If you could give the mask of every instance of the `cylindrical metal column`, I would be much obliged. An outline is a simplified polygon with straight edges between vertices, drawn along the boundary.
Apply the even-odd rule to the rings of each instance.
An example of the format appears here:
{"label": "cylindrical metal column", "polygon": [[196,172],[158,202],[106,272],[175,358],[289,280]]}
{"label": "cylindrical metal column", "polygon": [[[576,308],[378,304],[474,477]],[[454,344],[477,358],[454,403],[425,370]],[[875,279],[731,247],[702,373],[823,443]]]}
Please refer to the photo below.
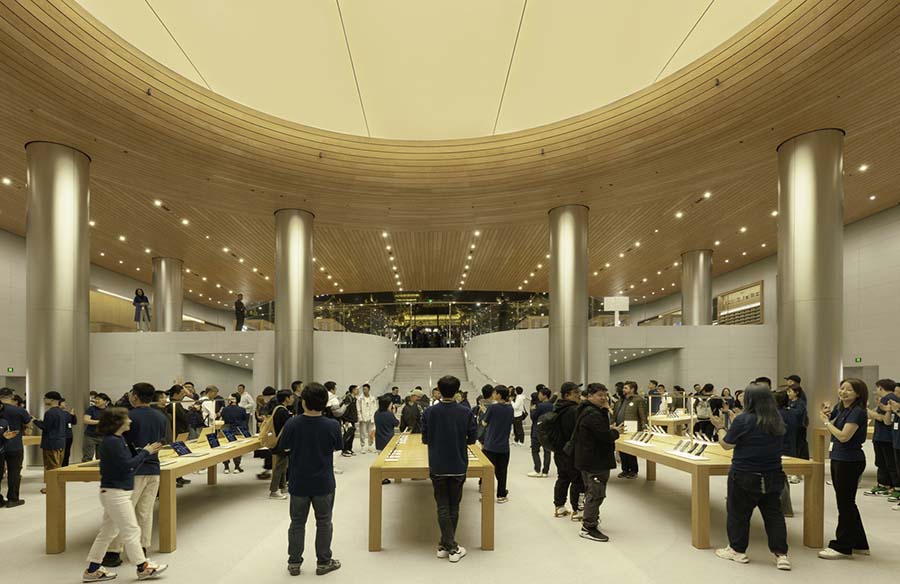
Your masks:
{"label": "cylindrical metal column", "polygon": [[180,259],[165,257],[153,257],[153,265],[152,284],[153,288],[152,309],[153,307],[152,320],[153,330],[157,332],[178,332],[182,331],[183,311],[183,263]]}
{"label": "cylindrical metal column", "polygon": [[[45,142],[32,142],[25,145],[27,168],[26,256],[26,384],[27,403],[32,415],[43,416],[43,394],[52,390],[60,392],[79,418],[87,408],[90,388],[89,365],[90,316],[89,311],[89,182],[90,160],[84,153],[63,145]],[[75,430],[73,453],[80,453],[82,432]]]}
{"label": "cylindrical metal column", "polygon": [[558,391],[563,382],[587,383],[588,317],[587,254],[588,207],[581,205],[567,205],[551,209],[549,213],[550,249],[550,311],[549,334],[549,382],[552,389]]}
{"label": "cylindrical metal column", "polygon": [[313,234],[314,214],[298,209],[282,209],[275,212],[276,233],[275,266],[276,291],[275,298],[275,380],[277,389],[287,389],[293,380],[313,381],[313,303],[314,299],[313,280]]}
{"label": "cylindrical metal column", "polygon": [[712,290],[712,250],[705,249],[689,251],[682,254],[682,325],[694,326],[699,325],[711,325],[713,317]]}
{"label": "cylindrical metal column", "polygon": [[844,131],[837,129],[823,129],[794,137],[778,146],[778,276],[777,280],[778,356],[778,379],[795,373],[801,376],[811,412],[810,421],[814,426],[822,426],[816,411],[824,399],[835,401],[842,370],[843,213],[842,156]]}

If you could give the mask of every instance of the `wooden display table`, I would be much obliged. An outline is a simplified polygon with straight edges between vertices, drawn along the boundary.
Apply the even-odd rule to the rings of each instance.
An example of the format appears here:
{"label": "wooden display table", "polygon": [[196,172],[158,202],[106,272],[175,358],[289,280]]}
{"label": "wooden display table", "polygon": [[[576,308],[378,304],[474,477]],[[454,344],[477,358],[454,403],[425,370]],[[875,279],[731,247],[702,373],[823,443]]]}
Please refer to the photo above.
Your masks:
{"label": "wooden display table", "polygon": [[41,435],[27,435],[22,437],[23,444],[25,447],[32,446],[39,446],[41,441]]}
{"label": "wooden display table", "polygon": [[[631,444],[624,435],[616,443],[617,450],[646,460],[646,476],[649,481],[656,480],[656,463],[689,473],[692,479],[691,514],[692,543],[695,548],[706,549],[710,547],[710,505],[709,476],[727,476],[731,466],[732,451],[726,451],[716,444],[708,446],[702,456],[709,460],[693,460],[666,452],[678,443],[679,437],[657,434],[648,445]],[[823,463],[787,457],[782,457],[782,463],[785,474],[805,475],[803,509],[804,534],[803,541],[807,547],[822,548],[824,544],[823,530],[824,498],[824,486]]]}
{"label": "wooden display table", "polygon": [[[202,442],[192,441],[187,443],[192,452],[204,454],[198,457],[179,457],[170,449],[160,450],[161,472],[159,494],[159,552],[173,552],[176,548],[176,521],[177,515],[176,478],[207,468],[207,483],[214,486],[217,482],[217,464],[254,451],[260,448],[259,438],[240,439],[235,447],[210,449],[205,437]],[[66,482],[100,482],[99,460],[67,466],[46,472],[46,541],[45,548],[47,554],[63,553],[66,546]]]}
{"label": "wooden display table", "polygon": [[[810,454],[813,460],[819,462],[824,462],[829,451],[829,446],[832,435],[823,427],[813,428],[813,439],[812,448]],[[874,434],[874,426],[870,425],[867,428],[867,439],[871,441]]]}
{"label": "wooden display table", "polygon": [[690,424],[691,417],[686,415],[671,417],[663,415],[654,415],[649,417],[648,421],[651,424],[664,427],[669,434],[674,435],[683,435],[682,428],[683,427]]}
{"label": "wooden display table", "polygon": [[[429,471],[427,446],[422,443],[420,434],[399,434],[393,438],[377,458],[370,468],[369,511],[369,552],[380,551],[382,547],[382,480],[387,479],[429,479]],[[479,445],[475,444],[468,447],[470,453],[467,474],[467,478],[482,478],[482,496],[481,546],[483,550],[494,550],[494,495],[495,488],[494,467],[483,453]],[[400,454],[397,460],[386,460],[395,449]]]}

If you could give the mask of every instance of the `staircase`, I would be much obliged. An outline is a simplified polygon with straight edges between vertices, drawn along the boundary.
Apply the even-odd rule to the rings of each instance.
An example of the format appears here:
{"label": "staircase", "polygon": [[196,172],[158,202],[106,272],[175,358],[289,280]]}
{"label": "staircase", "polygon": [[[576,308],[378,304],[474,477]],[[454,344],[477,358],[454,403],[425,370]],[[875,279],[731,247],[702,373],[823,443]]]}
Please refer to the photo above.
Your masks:
{"label": "staircase", "polygon": [[430,397],[430,389],[435,387],[439,378],[445,375],[452,375],[461,380],[461,390],[472,393],[472,386],[468,379],[462,349],[454,348],[418,348],[416,349],[399,349],[397,361],[394,372],[394,384],[400,388],[401,395],[405,395],[416,386],[421,386]]}

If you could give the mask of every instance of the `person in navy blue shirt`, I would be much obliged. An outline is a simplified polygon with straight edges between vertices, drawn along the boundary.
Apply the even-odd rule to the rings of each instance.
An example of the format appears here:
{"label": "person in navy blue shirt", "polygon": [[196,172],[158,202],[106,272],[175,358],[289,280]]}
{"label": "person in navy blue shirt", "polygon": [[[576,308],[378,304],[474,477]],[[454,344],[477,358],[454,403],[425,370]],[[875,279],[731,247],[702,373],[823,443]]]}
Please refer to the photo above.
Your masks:
{"label": "person in navy blue shirt", "polygon": [[[245,409],[239,405],[241,395],[236,393],[229,396],[228,405],[223,408],[221,413],[221,417],[224,423],[223,428],[235,431],[239,436],[241,427],[248,429],[249,415]],[[244,469],[241,466],[242,457],[238,456],[233,459],[235,468],[234,473],[243,473]],[[227,460],[223,462],[225,474],[230,473],[230,461]]]}
{"label": "person in navy blue shirt", "polygon": [[104,410],[99,420],[98,433],[103,436],[99,449],[100,489],[100,500],[104,510],[102,526],[92,545],[87,559],[89,564],[83,575],[83,582],[95,582],[115,579],[117,575],[103,568],[102,563],[112,542],[116,539],[123,541],[130,561],[136,565],[138,578],[142,580],[156,577],[168,567],[163,564],[156,564],[146,559],[146,551],[141,544],[141,531],[132,502],[132,493],[135,486],[135,474],[151,456],[155,456],[162,445],[159,441],[149,444],[135,452],[123,436],[129,429],[132,423],[128,411],[123,408],[109,408]]}
{"label": "person in navy blue shirt", "polygon": [[[550,400],[552,393],[548,387],[541,386],[537,394],[537,403],[530,413],[531,419],[531,450],[534,467],[534,472],[529,472],[527,476],[540,478],[549,476],[551,460],[551,453],[549,449],[542,447],[537,433],[538,423],[537,423],[541,416],[552,411],[553,405]],[[541,465],[541,450],[543,450],[543,465]]]}
{"label": "person in navy blue shirt", "polygon": [[[781,452],[783,456],[798,457],[798,435],[802,428],[803,422],[801,415],[805,415],[805,409],[802,414],[799,409],[790,407],[790,399],[786,391],[777,391],[773,393],[779,413],[785,425],[785,432]],[[784,517],[794,517],[790,491],[791,477],[788,477],[781,495],[781,504]]]}
{"label": "person in navy blue shirt", "polygon": [[889,403],[900,399],[894,392],[897,386],[896,382],[891,379],[881,379],[876,382],[876,388],[878,399],[876,409],[868,409],[868,417],[874,420],[873,436],[872,440],[877,470],[876,485],[862,494],[870,496],[886,496],[890,497],[900,495],[900,476],[894,455],[890,408]]}
{"label": "person in navy blue shirt", "polygon": [[854,552],[869,554],[869,545],[856,501],[856,493],[860,479],[866,465],[866,459],[862,447],[866,439],[868,391],[867,384],[856,377],[842,380],[838,393],[840,402],[833,410],[827,403],[822,405],[820,416],[826,430],[831,436],[832,448],[830,458],[831,477],[838,508],[838,521],[835,538],[829,542],[828,547],[817,554],[823,559],[850,559]]}
{"label": "person in navy blue shirt", "polygon": [[507,479],[510,456],[509,443],[509,435],[514,421],[514,411],[509,401],[510,391],[506,386],[498,385],[494,387],[493,399],[495,403],[488,406],[482,421],[485,428],[483,451],[487,458],[491,461],[495,468],[495,475],[497,479],[497,503],[503,504],[508,501]]}
{"label": "person in navy blue shirt", "polygon": [[461,500],[468,467],[468,447],[477,441],[477,428],[476,419],[473,411],[455,402],[454,397],[460,386],[459,378],[447,375],[437,382],[442,397],[441,402],[427,409],[422,416],[422,441],[428,448],[429,473],[432,482],[437,509],[437,515],[441,536],[437,551],[437,558],[449,558],[449,562],[456,563],[466,555],[466,549],[457,542],[455,538]]}
{"label": "person in navy blue shirt", "polygon": [[20,498],[19,492],[21,480],[21,474],[24,458],[24,448],[22,439],[25,429],[32,423],[32,416],[24,409],[17,406],[16,396],[13,390],[9,388],[1,388],[0,393],[0,417],[6,420],[8,427],[8,431],[17,433],[14,437],[8,440],[3,453],[0,453],[0,482],[2,482],[4,472],[7,476],[7,495],[5,500],[0,492],[0,507],[16,507],[24,504],[24,500]]}
{"label": "person in navy blue shirt", "polygon": [[[44,404],[46,408],[43,420],[35,420],[35,425],[42,430],[40,446],[42,452],[43,464],[45,472],[61,467],[63,460],[66,442],[66,431],[70,415],[59,407],[64,398],[56,391],[48,391],[44,397]],[[41,488],[41,493],[46,494],[46,488]]]}
{"label": "person in navy blue shirt", "polygon": [[102,439],[97,432],[97,427],[101,414],[109,405],[111,401],[108,395],[104,393],[98,393],[92,400],[92,404],[88,407],[83,416],[84,430],[82,449],[82,462],[88,462],[94,459]]}
{"label": "person in navy blue shirt", "polygon": [[[128,395],[132,408],[129,412],[130,428],[123,436],[134,448],[142,448],[146,445],[164,441],[166,434],[167,420],[164,414],[150,405],[154,400],[156,393],[154,386],[148,383],[138,383],[133,386]],[[141,545],[145,548],[150,548],[153,525],[153,511],[160,484],[160,467],[158,454],[153,453],[135,470],[135,483],[131,495],[138,523],[141,529]],[[120,552],[124,549],[121,541],[116,540],[109,547],[109,551],[104,559],[104,566],[113,567],[121,564]]]}
{"label": "person in navy blue shirt", "polygon": [[394,435],[396,427],[400,425],[396,417],[389,409],[393,402],[389,396],[385,395],[378,398],[378,411],[374,414],[375,430],[375,449],[379,452],[385,448]]}
{"label": "person in navy blue shirt", "polygon": [[77,418],[73,411],[69,408],[65,399],[60,402],[60,409],[64,411],[67,415],[66,430],[66,438],[62,464],[63,467],[68,466],[70,461],[71,449],[73,442],[74,434],[73,429],[76,424],[77,426]]}
{"label": "person in navy blue shirt", "polygon": [[291,521],[288,533],[288,570],[291,575],[299,575],[302,563],[305,544],[305,528],[311,506],[316,517],[316,533],[315,544],[317,560],[316,575],[323,575],[341,568],[341,563],[333,557],[331,546],[333,531],[332,517],[336,486],[333,463],[333,453],[342,450],[343,444],[340,423],[336,420],[322,415],[328,404],[329,394],[323,385],[313,382],[306,385],[301,392],[303,414],[292,418],[284,425],[278,439],[277,451],[289,453],[289,473],[290,513]]}
{"label": "person in navy blue shirt", "polygon": [[[759,508],[764,522],[770,552],[775,555],[776,567],[781,570],[790,570],[786,526],[780,500],[786,477],[782,469],[781,456],[786,429],[769,386],[761,383],[753,383],[744,392],[744,411],[733,420],[724,437],[718,441],[724,450],[733,450],[732,463],[728,476],[727,511],[727,531],[729,546],[715,551],[718,557],[741,563],[749,562],[746,552],[749,542],[750,521],[755,508]],[[719,415],[714,415],[709,420],[717,430],[724,428],[724,419]]]}

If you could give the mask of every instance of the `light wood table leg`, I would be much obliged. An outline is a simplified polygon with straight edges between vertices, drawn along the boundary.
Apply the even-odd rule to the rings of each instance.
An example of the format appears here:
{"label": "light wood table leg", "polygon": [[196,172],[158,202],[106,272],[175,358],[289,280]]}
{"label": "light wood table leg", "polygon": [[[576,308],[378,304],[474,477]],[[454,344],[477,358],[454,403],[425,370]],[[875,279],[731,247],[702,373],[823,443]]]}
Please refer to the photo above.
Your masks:
{"label": "light wood table leg", "polygon": [[806,475],[804,479],[804,528],[803,541],[805,546],[820,549],[824,547],[824,463],[818,463],[813,468],[811,473]]}
{"label": "light wood table leg", "polygon": [[50,555],[64,552],[66,545],[66,482],[58,478],[58,473],[52,471],[47,474],[46,489],[46,529],[45,552]]}
{"label": "light wood table leg", "polygon": [[667,433],[671,435],[680,435],[680,425],[671,421],[666,427]]}
{"label": "light wood table leg", "polygon": [[647,460],[646,463],[646,481],[655,481],[656,479],[657,463]]}
{"label": "light wood table leg", "polygon": [[488,551],[494,550],[495,505],[494,501],[495,485],[494,468],[491,466],[484,470],[482,477],[482,530],[481,534],[482,544],[482,549]]}
{"label": "light wood table leg", "polygon": [[175,552],[177,545],[176,537],[177,519],[176,479],[174,472],[164,471],[161,474],[159,498],[159,535],[160,551],[166,553]]}
{"label": "light wood table leg", "polygon": [[710,518],[709,471],[703,467],[697,467],[692,473],[691,521],[692,537],[692,543],[695,548],[702,549],[707,549],[711,546],[709,540],[710,534]]}
{"label": "light wood table leg", "polygon": [[369,503],[369,543],[368,548],[370,552],[381,551],[382,547],[382,474],[379,468],[370,468]]}
{"label": "light wood table leg", "polygon": [[818,429],[814,429],[812,432],[813,440],[811,456],[812,460],[818,462],[824,462],[828,446],[831,437]]}
{"label": "light wood table leg", "polygon": [[207,476],[207,485],[217,485],[217,468],[218,468],[217,464],[208,467]]}

